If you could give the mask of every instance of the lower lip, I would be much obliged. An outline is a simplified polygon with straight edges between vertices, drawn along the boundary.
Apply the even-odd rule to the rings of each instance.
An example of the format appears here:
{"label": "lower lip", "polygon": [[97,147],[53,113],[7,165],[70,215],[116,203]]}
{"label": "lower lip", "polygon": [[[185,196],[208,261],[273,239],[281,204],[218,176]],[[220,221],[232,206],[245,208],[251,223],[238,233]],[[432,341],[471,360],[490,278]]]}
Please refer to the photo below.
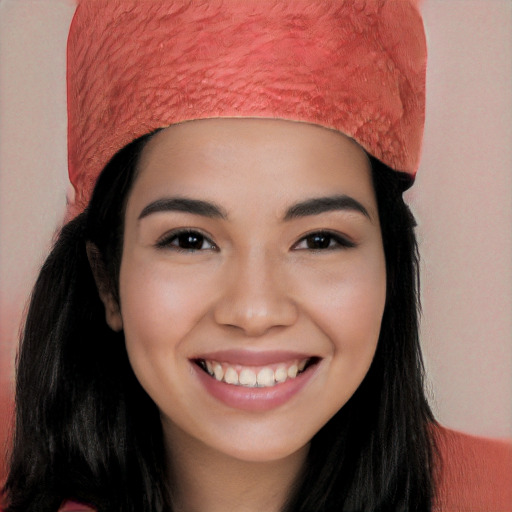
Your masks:
{"label": "lower lip", "polygon": [[201,383],[210,395],[230,407],[247,411],[256,412],[267,411],[280,406],[287,402],[298,393],[309,381],[316,372],[318,363],[310,367],[305,371],[294,378],[270,387],[261,388],[255,387],[254,388],[229,384],[219,381],[212,377],[194,363],[191,363]]}

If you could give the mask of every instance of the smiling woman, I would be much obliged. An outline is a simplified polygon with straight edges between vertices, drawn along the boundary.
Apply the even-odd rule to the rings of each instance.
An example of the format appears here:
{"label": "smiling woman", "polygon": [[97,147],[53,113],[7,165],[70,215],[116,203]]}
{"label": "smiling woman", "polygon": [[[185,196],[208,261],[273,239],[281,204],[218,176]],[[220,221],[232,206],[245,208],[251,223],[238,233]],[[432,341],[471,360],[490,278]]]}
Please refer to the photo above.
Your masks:
{"label": "smiling woman", "polygon": [[[425,43],[421,18],[413,1],[300,1],[288,2],[83,0],[75,13],[68,45],[69,174],[77,193],[64,227],[36,282],[23,335],[18,367],[16,432],[6,493],[9,511],[68,510],[179,512],[235,510],[245,512],[421,511],[463,509],[470,502],[469,494],[452,499],[446,481],[471,488],[453,467],[457,443],[435,422],[424,394],[422,360],[418,338],[418,260],[413,218],[401,195],[416,174],[423,130]],[[476,510],[498,510],[506,501],[503,476],[493,476],[498,491]]]}
{"label": "smiling woman", "polygon": [[[285,458],[305,447],[316,432],[348,401],[367,373],[377,345],[386,294],[386,273],[377,209],[368,160],[363,150],[343,135],[317,126],[274,120],[200,120],[174,126],[157,134],[143,150],[136,178],[126,205],[123,249],[119,280],[119,305],[110,293],[103,294],[111,328],[124,330],[126,348],[136,377],[160,409],[167,444],[185,446],[189,436],[222,453],[242,460],[263,461]],[[182,208],[186,201],[201,201],[202,209]],[[330,195],[343,197],[341,202],[325,200]]]}

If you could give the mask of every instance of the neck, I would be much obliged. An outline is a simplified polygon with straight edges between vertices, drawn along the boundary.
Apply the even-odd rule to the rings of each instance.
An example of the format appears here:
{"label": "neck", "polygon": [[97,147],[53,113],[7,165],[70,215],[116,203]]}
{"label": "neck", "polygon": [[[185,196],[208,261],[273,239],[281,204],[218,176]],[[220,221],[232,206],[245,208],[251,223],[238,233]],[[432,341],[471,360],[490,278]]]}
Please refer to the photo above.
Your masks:
{"label": "neck", "polygon": [[239,512],[281,512],[304,464],[309,446],[305,446],[298,451],[282,459],[271,461],[249,461],[241,460],[218,451],[189,436],[175,426],[165,429],[169,474],[172,496],[173,510],[177,512],[224,512],[229,509]]}

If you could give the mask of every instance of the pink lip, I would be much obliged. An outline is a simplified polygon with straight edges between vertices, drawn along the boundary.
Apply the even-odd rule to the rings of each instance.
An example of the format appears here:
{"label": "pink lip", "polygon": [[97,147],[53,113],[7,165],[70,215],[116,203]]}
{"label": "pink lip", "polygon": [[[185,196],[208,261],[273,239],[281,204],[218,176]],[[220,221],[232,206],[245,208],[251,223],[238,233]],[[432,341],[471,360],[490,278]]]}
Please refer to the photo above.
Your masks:
{"label": "pink lip", "polygon": [[234,365],[251,366],[263,366],[277,363],[308,359],[313,355],[289,351],[265,351],[267,352],[258,351],[253,352],[245,350],[224,350],[197,355],[194,359],[214,360],[213,361],[223,362]]}
{"label": "pink lip", "polygon": [[316,372],[319,365],[316,364],[294,378],[267,388],[255,388],[233,385],[218,381],[209,375],[196,364],[191,362],[192,367],[199,380],[202,385],[211,396],[228,406],[237,409],[253,412],[261,412],[270,410],[284,404],[297,394],[306,385]]}

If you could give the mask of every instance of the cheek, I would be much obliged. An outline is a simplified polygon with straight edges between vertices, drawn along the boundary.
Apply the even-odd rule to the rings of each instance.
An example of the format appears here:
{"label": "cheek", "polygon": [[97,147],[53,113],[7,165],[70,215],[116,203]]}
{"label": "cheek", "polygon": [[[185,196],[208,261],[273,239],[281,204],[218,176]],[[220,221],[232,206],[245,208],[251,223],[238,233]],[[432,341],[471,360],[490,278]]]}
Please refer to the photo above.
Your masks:
{"label": "cheek", "polygon": [[307,294],[310,313],[315,322],[327,335],[332,343],[332,348],[335,353],[342,352],[344,356],[359,354],[363,358],[372,358],[379,337],[382,317],[386,299],[386,276],[384,259],[383,255],[377,254],[377,256],[368,260],[364,259],[343,265],[329,272],[314,276],[314,286],[310,286]]}
{"label": "cheek", "polygon": [[180,351],[182,343],[192,328],[208,310],[208,280],[198,270],[171,268],[163,262],[147,261],[143,258],[129,257],[123,261],[120,278],[121,311],[127,348],[133,367],[140,366],[140,361],[146,361],[146,364],[158,364],[159,356],[169,361],[175,360],[175,354]]}

